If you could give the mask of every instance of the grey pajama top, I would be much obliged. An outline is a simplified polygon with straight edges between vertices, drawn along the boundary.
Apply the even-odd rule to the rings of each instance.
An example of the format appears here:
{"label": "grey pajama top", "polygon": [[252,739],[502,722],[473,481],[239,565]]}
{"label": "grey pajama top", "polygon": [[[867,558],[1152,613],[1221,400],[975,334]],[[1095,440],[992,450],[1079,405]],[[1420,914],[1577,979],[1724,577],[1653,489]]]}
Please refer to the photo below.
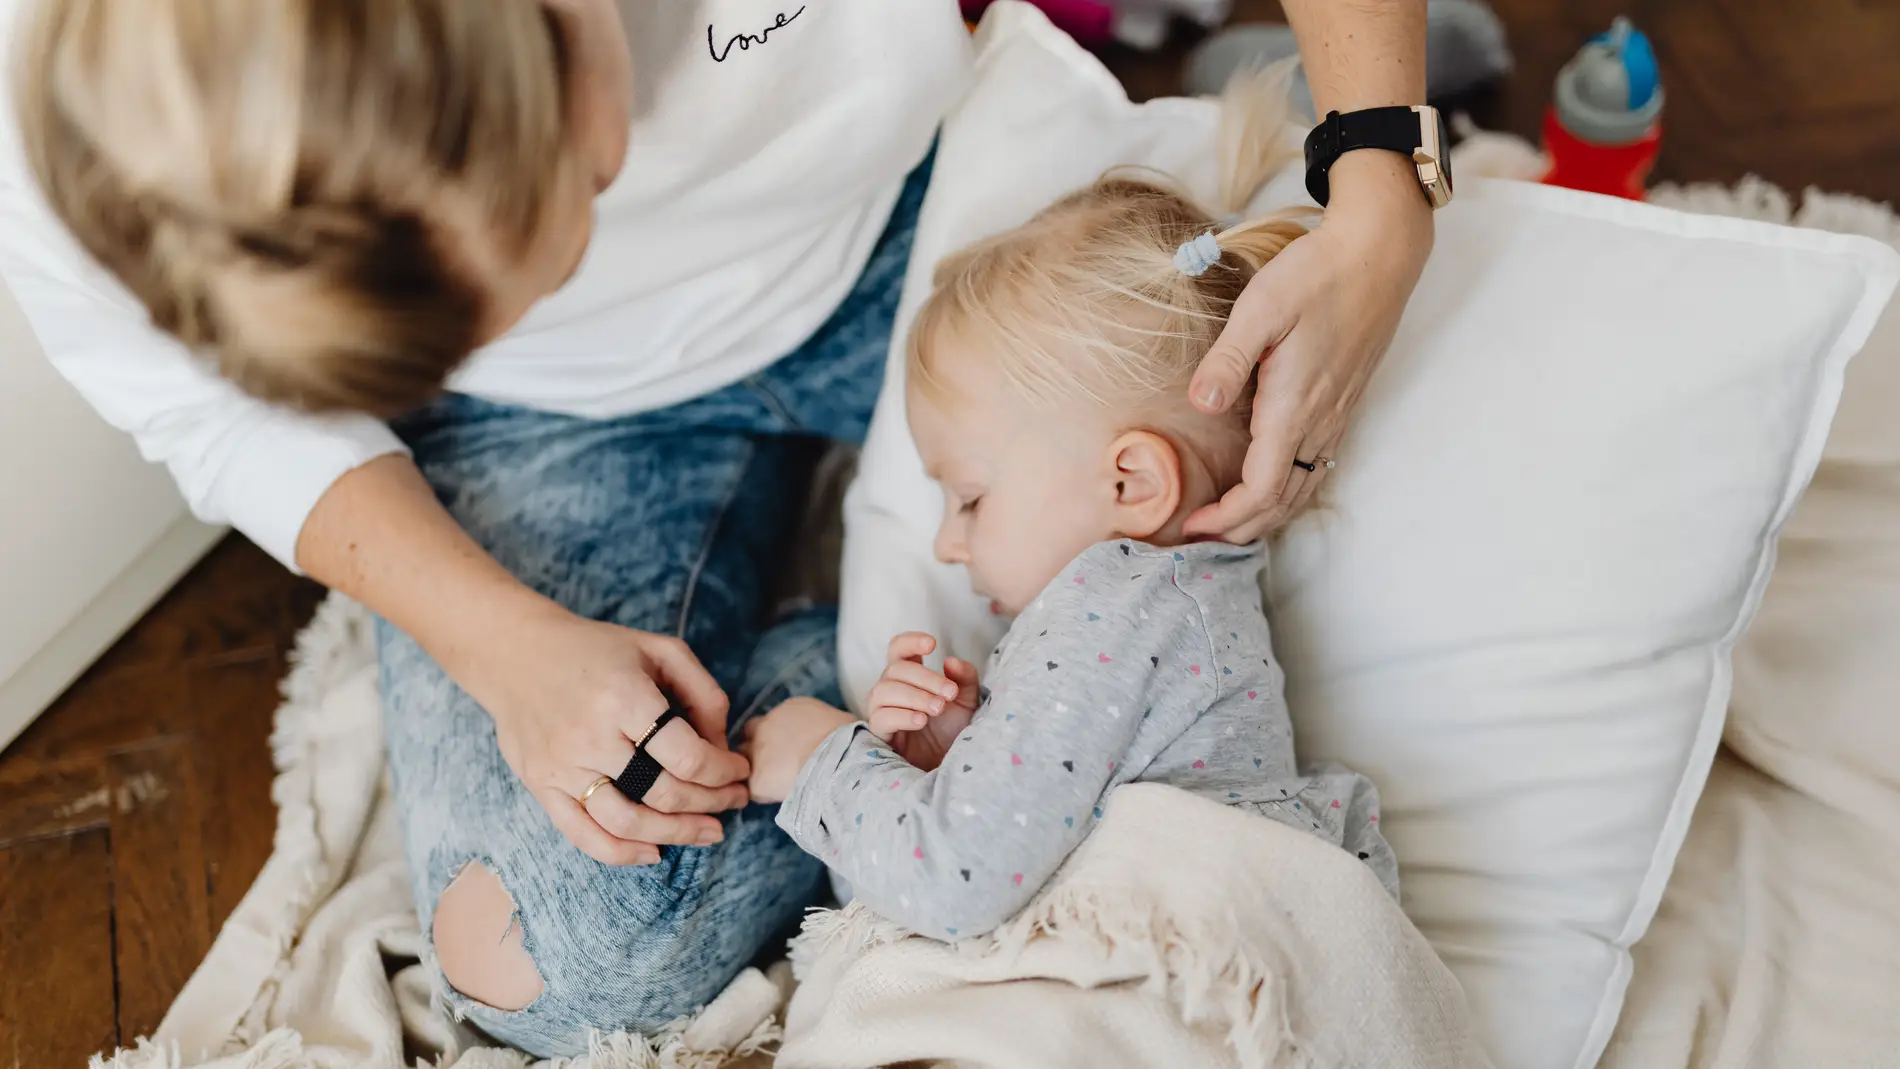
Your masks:
{"label": "grey pajama top", "polygon": [[896,755],[862,723],[839,728],[807,761],[777,820],[799,845],[826,863],[873,909],[914,932],[949,941],[986,933],[1024,907],[1101,817],[1106,794],[1125,782],[1165,783],[1309,832],[1354,852],[1397,896],[1397,862],[1378,828],[1378,799],[1371,781],[1337,764],[1299,768],[1258,584],[1265,549],[1212,542],[1162,549],[1128,539],[1096,544],[1071,563],[1015,622],[987,664],[981,707],[937,769],[924,773]]}

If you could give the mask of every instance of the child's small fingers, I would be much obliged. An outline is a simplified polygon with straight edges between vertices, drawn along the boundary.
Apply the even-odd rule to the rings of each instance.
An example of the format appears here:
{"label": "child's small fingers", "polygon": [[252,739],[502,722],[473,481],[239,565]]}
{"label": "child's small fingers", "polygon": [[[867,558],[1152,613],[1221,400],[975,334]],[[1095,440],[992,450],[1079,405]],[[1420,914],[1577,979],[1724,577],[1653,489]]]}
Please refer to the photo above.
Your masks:
{"label": "child's small fingers", "polygon": [[874,734],[887,739],[894,733],[919,730],[929,722],[929,715],[913,710],[894,707],[889,707],[875,711],[869,719],[869,726]]}
{"label": "child's small fingers", "polygon": [[893,663],[918,659],[927,656],[936,649],[936,639],[927,633],[913,631],[899,634],[892,639],[887,650],[887,659]]}
{"label": "child's small fingers", "polygon": [[895,708],[927,714],[941,711],[946,699],[901,682],[888,679],[875,685],[870,695],[870,703],[874,709]]}
{"label": "child's small fingers", "polygon": [[945,675],[951,680],[960,685],[975,685],[978,681],[978,672],[976,666],[971,662],[958,658],[946,658],[945,665]]}
{"label": "child's small fingers", "polygon": [[944,675],[915,662],[902,662],[889,666],[883,677],[884,681],[902,683],[947,700],[954,699],[958,691],[958,684]]}

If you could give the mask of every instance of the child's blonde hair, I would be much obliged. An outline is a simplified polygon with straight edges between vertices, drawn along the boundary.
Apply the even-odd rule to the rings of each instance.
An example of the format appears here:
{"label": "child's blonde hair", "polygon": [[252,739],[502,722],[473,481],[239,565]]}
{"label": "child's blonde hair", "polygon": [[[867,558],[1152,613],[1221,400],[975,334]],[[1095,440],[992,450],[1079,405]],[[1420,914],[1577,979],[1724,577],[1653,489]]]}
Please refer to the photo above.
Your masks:
{"label": "child's blonde hair", "polygon": [[[983,360],[1013,398],[1039,407],[1083,403],[1165,433],[1197,452],[1223,490],[1238,481],[1248,439],[1249,396],[1223,417],[1196,411],[1188,400],[1191,378],[1222,330],[1235,301],[1256,272],[1309,228],[1310,209],[1293,209],[1221,227],[1219,217],[1239,217],[1261,190],[1299,152],[1289,141],[1288,63],[1236,77],[1223,96],[1219,143],[1221,174],[1217,211],[1210,212],[1164,179],[1117,168],[1019,226],[948,257],[937,269],[933,294],[917,318],[908,345],[908,381],[926,397],[939,401],[962,396],[950,354]],[[1212,231],[1220,249],[1220,259],[1196,277],[1176,263],[1184,244]]]}
{"label": "child's blonde hair", "polygon": [[252,394],[309,409],[357,409],[389,416],[428,399],[474,346],[487,295],[447,249],[437,207],[445,193],[463,194],[479,207],[506,254],[529,246],[553,193],[567,120],[567,46],[552,12],[535,0],[39,0],[17,41],[15,101],[27,159],[52,208],[86,248],[145,304],[155,325],[216,362],[219,371]]}

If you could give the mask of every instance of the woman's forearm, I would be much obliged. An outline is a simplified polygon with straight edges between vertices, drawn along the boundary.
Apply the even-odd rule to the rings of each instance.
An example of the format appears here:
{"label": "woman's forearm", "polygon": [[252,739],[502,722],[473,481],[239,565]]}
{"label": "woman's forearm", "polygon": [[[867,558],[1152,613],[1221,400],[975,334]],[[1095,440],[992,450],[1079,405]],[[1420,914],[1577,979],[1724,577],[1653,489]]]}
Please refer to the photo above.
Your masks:
{"label": "woman's forearm", "polygon": [[1381,106],[1425,103],[1426,0],[1282,0],[1282,6],[1299,42],[1308,85],[1320,116],[1334,110],[1345,112]]}
{"label": "woman's forearm", "polygon": [[[1319,116],[1374,107],[1425,104],[1426,0],[1282,0],[1282,6],[1298,40],[1307,81]],[[1376,201],[1395,224],[1408,228],[1429,248],[1432,215],[1419,189],[1414,164],[1395,153],[1360,151],[1342,155],[1328,173],[1334,204],[1344,203],[1354,212],[1365,202]]]}
{"label": "woman's forearm", "polygon": [[298,565],[313,578],[367,606],[418,641],[453,676],[478,653],[474,648],[484,635],[493,635],[501,621],[560,609],[522,584],[480,547],[441,505],[419,471],[406,456],[381,457],[346,474],[325,493],[304,524],[297,545]]}

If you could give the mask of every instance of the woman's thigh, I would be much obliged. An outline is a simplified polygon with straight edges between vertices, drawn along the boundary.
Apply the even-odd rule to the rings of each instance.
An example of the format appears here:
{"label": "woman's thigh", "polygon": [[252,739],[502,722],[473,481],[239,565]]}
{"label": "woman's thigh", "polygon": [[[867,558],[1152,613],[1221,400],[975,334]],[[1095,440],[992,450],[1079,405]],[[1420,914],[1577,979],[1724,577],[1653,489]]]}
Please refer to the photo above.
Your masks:
{"label": "woman's thigh", "polygon": [[[833,627],[823,612],[766,627],[765,603],[777,557],[797,513],[795,468],[803,451],[791,440],[764,434],[686,429],[655,420],[580,421],[454,397],[403,425],[420,465],[451,513],[516,576],[579,614],[633,628],[685,636],[733,700],[735,718],[797,692],[836,700]],[[523,1011],[501,1012],[450,994],[456,1009],[499,1038],[541,1053],[576,1053],[591,1028],[649,1031],[706,1001],[821,892],[821,869],[776,829],[769,806],[725,814],[726,840],[712,848],[667,848],[657,866],[624,869],[600,865],[567,843],[503,762],[491,718],[404,634],[384,624],[379,631],[390,769],[424,931],[442,890],[472,861],[494,871],[514,902],[524,945],[543,980],[542,995]]]}

